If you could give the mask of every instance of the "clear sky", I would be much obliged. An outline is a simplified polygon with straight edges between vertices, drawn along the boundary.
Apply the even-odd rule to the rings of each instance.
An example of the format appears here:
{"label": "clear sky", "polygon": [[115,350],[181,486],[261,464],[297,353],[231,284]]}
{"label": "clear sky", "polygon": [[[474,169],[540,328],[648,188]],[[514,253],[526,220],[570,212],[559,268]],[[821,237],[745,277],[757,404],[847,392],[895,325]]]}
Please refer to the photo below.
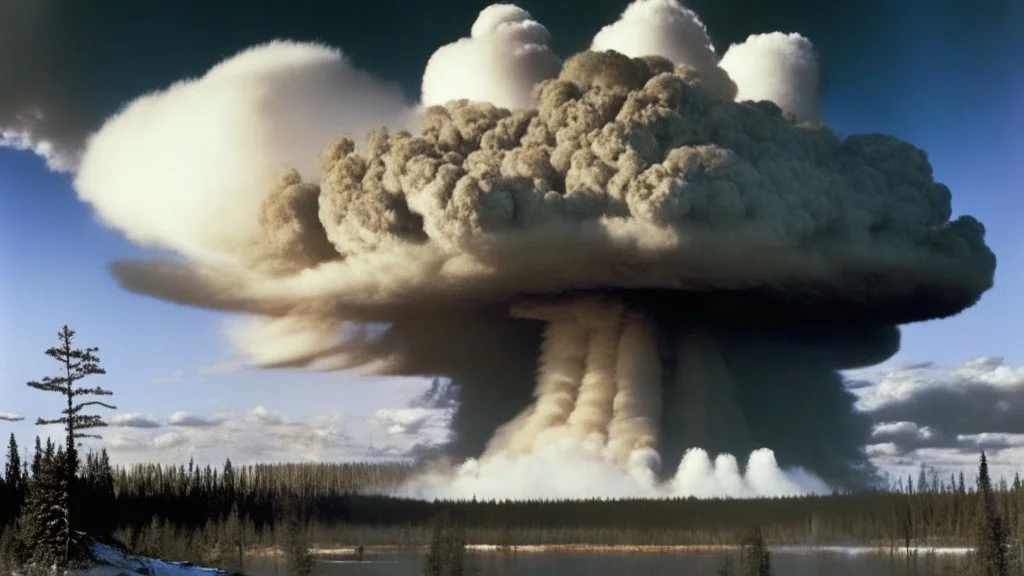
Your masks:
{"label": "clear sky", "polygon": [[[72,188],[70,174],[50,171],[44,159],[30,151],[0,147],[0,413],[27,417],[23,422],[0,421],[0,435],[13,432],[26,442],[36,431],[31,423],[37,416],[53,417],[59,409],[58,398],[25,387],[25,382],[51,373],[53,365],[43,354],[63,323],[78,331],[81,345],[97,345],[108,374],[95,382],[114,390],[119,414],[136,414],[133,426],[108,430],[109,449],[122,461],[147,458],[219,460],[235,451],[255,459],[355,458],[398,455],[440,429],[419,426],[428,415],[408,414],[409,404],[427,384],[400,380],[365,380],[346,373],[238,370],[220,331],[225,315],[176,306],[123,291],[107,272],[110,261],[149,254],[100,224]],[[824,119],[842,135],[878,131],[910,141],[928,153],[937,179],[952,189],[954,214],[972,214],[987,226],[987,241],[999,259],[995,285],[976,306],[955,317],[903,327],[903,349],[887,364],[896,367],[928,362],[939,367],[896,374],[907,397],[938,386],[987,386],[991,380],[954,371],[969,360],[980,356],[1001,358],[1001,402],[1024,409],[1024,235],[1019,231],[1024,202],[1020,183],[1024,178],[1024,58],[1024,10],[1013,0],[839,2],[830,14],[822,3],[778,2],[776,8],[757,8],[754,1],[708,0],[690,3],[707,24],[720,52],[750,33],[781,29],[806,34],[820,51],[825,76]],[[116,11],[113,4],[84,2],[82,27],[91,19],[115,32],[110,43],[82,54],[75,87],[96,85],[71,106],[91,128],[129,99],[204,70],[241,48],[277,37],[323,40],[349,53],[357,65],[398,83],[415,100],[424,63],[435,47],[465,35],[483,3],[449,2],[415,4],[381,2],[352,9],[282,8],[277,12],[246,13],[235,21],[226,9],[188,15],[162,14],[172,3]],[[584,48],[597,28],[615,20],[626,2],[598,2],[584,14],[535,2],[520,2],[554,33],[553,46],[562,56]],[[959,462],[954,445],[903,449],[893,465],[931,459],[938,464]],[[1018,441],[1024,429],[981,430],[1004,437],[1004,465],[1024,464]],[[69,37],[45,49],[68,50],[86,41],[70,28],[70,16],[49,15]],[[280,432],[261,434],[255,425],[279,418],[306,422]],[[864,375],[884,394],[885,374],[871,370]],[[51,65],[53,56],[48,52],[38,62]]]}

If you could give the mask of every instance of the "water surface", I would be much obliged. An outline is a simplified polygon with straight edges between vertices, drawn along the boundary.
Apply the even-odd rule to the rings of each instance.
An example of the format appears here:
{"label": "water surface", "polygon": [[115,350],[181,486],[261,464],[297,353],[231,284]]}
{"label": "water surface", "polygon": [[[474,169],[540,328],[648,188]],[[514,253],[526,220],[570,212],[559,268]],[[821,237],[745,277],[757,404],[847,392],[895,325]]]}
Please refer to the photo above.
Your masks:
{"label": "water surface", "polygon": [[[484,576],[591,576],[597,574],[618,576],[716,576],[727,556],[736,552],[645,552],[552,550],[524,552],[488,552],[472,551],[467,554],[469,573]],[[772,562],[775,576],[953,576],[958,574],[957,565],[961,558],[960,554],[936,554],[920,553],[910,557],[860,549],[809,550],[780,548],[772,550]],[[319,556],[314,571],[314,576],[420,576],[423,572],[423,554],[405,552],[401,553],[367,553],[362,563],[343,556]],[[246,573],[255,576],[286,576],[287,572],[280,558],[254,558],[247,561]]]}

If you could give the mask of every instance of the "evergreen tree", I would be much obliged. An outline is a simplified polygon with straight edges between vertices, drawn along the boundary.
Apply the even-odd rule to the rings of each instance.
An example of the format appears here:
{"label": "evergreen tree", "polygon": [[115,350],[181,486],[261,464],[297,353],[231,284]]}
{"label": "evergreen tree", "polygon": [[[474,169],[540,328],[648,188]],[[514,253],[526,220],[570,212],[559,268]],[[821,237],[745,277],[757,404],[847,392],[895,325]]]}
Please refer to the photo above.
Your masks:
{"label": "evergreen tree", "polygon": [[63,497],[65,493],[64,486],[63,463],[59,460],[65,456],[62,451],[56,451],[52,442],[48,440],[45,451],[40,452],[36,469],[30,480],[20,522],[22,533],[22,541],[30,546],[26,560],[45,567],[59,565],[64,561],[67,536],[66,521]]}
{"label": "evergreen tree", "polygon": [[117,520],[116,509],[117,505],[114,486],[114,473],[105,448],[97,455],[90,452],[87,456],[85,464],[79,476],[75,498],[75,508],[78,519],[77,525],[79,529],[94,536],[105,538],[111,536],[116,528]]}
{"label": "evergreen tree", "polygon": [[233,505],[224,526],[224,532],[222,540],[223,548],[222,556],[224,564],[232,573],[244,571],[244,526],[237,505]]}
{"label": "evergreen tree", "polygon": [[113,394],[107,389],[77,387],[75,383],[89,376],[106,374],[99,365],[98,348],[73,348],[75,332],[65,325],[58,334],[58,346],[47,349],[45,353],[56,361],[62,369],[62,374],[55,376],[46,376],[40,381],[30,381],[26,385],[39,390],[58,393],[65,397],[67,406],[62,412],[64,416],[54,419],[38,419],[36,425],[62,424],[65,428],[66,442],[62,461],[56,463],[56,473],[62,477],[61,482],[62,493],[59,502],[63,512],[59,536],[63,538],[64,552],[59,566],[67,567],[72,557],[72,537],[74,533],[72,497],[78,465],[77,440],[88,437],[99,437],[81,431],[106,425],[100,416],[82,413],[83,409],[93,405],[113,409],[117,407],[98,401],[76,402],[76,398],[84,396],[108,396]]}
{"label": "evergreen tree", "polygon": [[424,570],[425,576],[463,576],[465,572],[465,533],[453,520],[450,516],[443,514],[435,522],[432,533]]}
{"label": "evergreen tree", "polygon": [[43,452],[39,436],[36,437],[33,456],[31,468],[31,475],[34,476],[38,473],[39,469],[40,469]]}
{"label": "evergreen tree", "polygon": [[286,511],[284,551],[288,574],[296,576],[308,576],[312,573],[313,565],[313,559],[303,535],[297,502],[289,501]]}
{"label": "evergreen tree", "polygon": [[13,433],[10,434],[5,471],[4,480],[8,486],[20,486],[21,478],[21,462],[17,443]]}
{"label": "evergreen tree", "polygon": [[974,537],[975,535],[976,572],[977,576],[1007,576],[1008,568],[1006,549],[1006,534],[1000,518],[998,514],[989,476],[986,455],[982,451],[977,482],[977,502],[978,510],[975,516]]}
{"label": "evergreen tree", "polygon": [[8,505],[6,510],[0,514],[0,529],[17,518],[20,512],[24,497],[24,481],[21,470],[22,466],[15,437],[12,432],[10,436],[3,482],[5,492],[4,497]]}
{"label": "evergreen tree", "polygon": [[742,546],[741,551],[739,574],[742,576],[772,576],[772,572],[770,560],[770,554],[767,548],[763,535],[762,530],[757,529],[745,540]]}

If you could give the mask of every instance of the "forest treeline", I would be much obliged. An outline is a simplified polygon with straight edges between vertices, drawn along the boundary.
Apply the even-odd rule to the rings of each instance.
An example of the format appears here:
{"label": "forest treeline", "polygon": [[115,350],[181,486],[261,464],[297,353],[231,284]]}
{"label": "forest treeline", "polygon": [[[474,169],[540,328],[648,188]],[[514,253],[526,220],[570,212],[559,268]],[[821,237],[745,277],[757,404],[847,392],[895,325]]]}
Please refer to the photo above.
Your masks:
{"label": "forest treeline", "polygon": [[[856,493],[742,500],[672,499],[663,500],[465,501],[424,501],[381,496],[417,472],[411,465],[359,463],[339,464],[291,464],[234,466],[229,459],[223,466],[141,464],[124,467],[111,465],[105,451],[85,456],[73,494],[80,530],[100,538],[115,538],[139,554],[240,567],[245,551],[281,546],[298,529],[307,545],[318,547],[386,545],[423,546],[430,543],[436,518],[444,516],[460,526],[467,544],[518,545],[583,544],[650,545],[733,544],[753,530],[759,530],[769,544],[912,546],[954,545],[973,546],[985,508],[979,506],[976,479],[930,477],[922,472],[916,482],[911,478],[901,479],[889,489]],[[26,532],[16,521],[33,502],[31,485],[57,481],[53,472],[63,457],[61,447],[37,441],[31,459],[22,463],[12,434],[0,493],[1,553],[16,545],[15,531]],[[1014,556],[1024,558],[1024,485],[1018,477],[990,488],[992,504]]]}
{"label": "forest treeline", "polygon": [[[157,526],[184,533],[235,520],[252,531],[254,539],[280,525],[286,501],[294,506],[303,526],[322,544],[423,544],[430,524],[439,513],[451,514],[466,528],[469,543],[550,544],[556,543],[709,544],[735,541],[737,536],[761,527],[766,539],[773,544],[875,544],[888,546],[969,544],[976,513],[974,479],[929,477],[922,472],[917,481],[907,477],[887,490],[814,496],[729,500],[683,498],[660,500],[471,501],[431,502],[381,496],[417,472],[406,464],[267,464],[236,466],[229,460],[222,466],[141,464],[125,467],[111,466],[105,452],[87,455],[75,495],[86,530],[105,537],[121,531],[136,539]],[[33,457],[15,474],[8,465],[0,498],[1,521],[8,525],[19,508],[24,486],[41,471],[42,462],[61,448],[37,443]],[[1024,487],[1019,477],[992,487],[996,509],[1011,533],[1024,534]],[[9,456],[18,452],[12,435]]]}

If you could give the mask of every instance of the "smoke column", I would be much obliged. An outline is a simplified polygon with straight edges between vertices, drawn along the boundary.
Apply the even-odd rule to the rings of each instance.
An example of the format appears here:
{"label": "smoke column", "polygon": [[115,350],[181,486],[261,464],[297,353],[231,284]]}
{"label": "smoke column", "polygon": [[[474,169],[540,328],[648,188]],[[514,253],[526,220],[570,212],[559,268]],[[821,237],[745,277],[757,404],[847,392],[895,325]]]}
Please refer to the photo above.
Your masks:
{"label": "smoke column", "polygon": [[556,311],[545,331],[541,354],[535,403],[531,409],[509,424],[508,429],[500,432],[498,437],[507,436],[507,446],[495,446],[494,449],[506,451],[512,454],[530,453],[540,440],[540,436],[555,428],[565,426],[570,419],[577,401],[584,376],[588,347],[588,331],[574,314],[575,310],[570,307],[566,310]]}
{"label": "smoke column", "polygon": [[672,439],[673,447],[666,446],[665,455],[671,465],[678,462],[683,449],[697,445],[713,453],[746,453],[755,448],[749,429],[739,404],[737,388],[723,358],[720,342],[708,335],[682,332],[675,339],[675,364],[673,378],[668,394],[672,397],[672,403],[667,412],[667,417],[673,419],[672,428],[675,432]]}
{"label": "smoke column", "polygon": [[616,392],[614,397],[612,418],[608,424],[609,438],[609,451],[620,465],[626,463],[635,451],[651,451],[657,449],[661,402],[660,358],[657,351],[658,341],[651,322],[643,315],[635,314],[625,324],[617,349],[617,364],[615,372]]}
{"label": "smoke column", "polygon": [[175,250],[184,260],[116,262],[111,271],[125,289],[175,303],[247,315],[230,325],[229,340],[255,366],[446,378],[459,390],[451,443],[438,451],[461,465],[432,470],[399,491],[417,497],[759,496],[870,485],[876,474],[865,452],[871,426],[843,385],[839,370],[881,362],[898,351],[900,324],[952,316],[973,305],[992,285],[996,264],[980,221],[953,215],[950,189],[936,181],[924,152],[896,138],[878,134],[839,136],[818,120],[818,62],[808,39],[792,34],[754,35],[719,58],[699,17],[673,0],[639,0],[596,36],[590,50],[561,59],[548,48],[549,31],[523,9],[499,4],[483,10],[468,37],[437,49],[423,76],[423,103],[405,103],[395,88],[360,70],[336,49],[285,42],[254,47],[191,79],[133,101],[89,140],[74,186],[104,222],[140,243]]}
{"label": "smoke column", "polygon": [[619,341],[622,330],[621,309],[613,305],[605,307],[596,307],[590,311],[585,311],[582,318],[589,332],[584,374],[574,408],[568,420],[568,426],[572,434],[581,439],[593,439],[600,443],[608,437],[608,423],[612,418],[616,396],[616,370]]}

